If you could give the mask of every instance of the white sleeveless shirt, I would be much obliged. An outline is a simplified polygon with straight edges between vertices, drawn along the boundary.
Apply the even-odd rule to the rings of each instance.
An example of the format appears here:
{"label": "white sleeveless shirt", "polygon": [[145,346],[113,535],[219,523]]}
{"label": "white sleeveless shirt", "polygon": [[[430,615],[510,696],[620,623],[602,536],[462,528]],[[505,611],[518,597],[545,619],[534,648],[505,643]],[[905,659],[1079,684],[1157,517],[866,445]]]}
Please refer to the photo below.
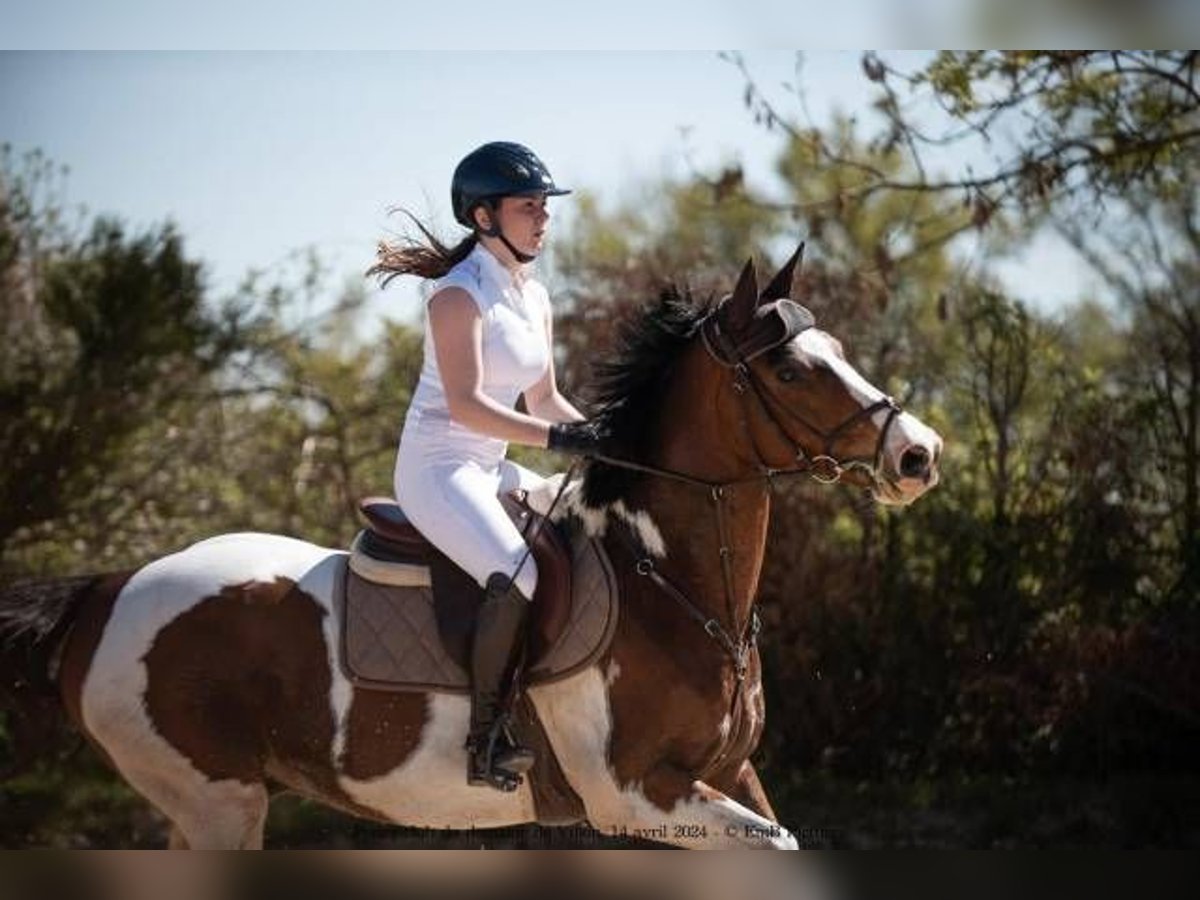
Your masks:
{"label": "white sleeveless shirt", "polygon": [[[482,319],[482,390],[487,396],[506,407],[513,407],[521,393],[533,385],[547,372],[550,356],[545,322],[550,310],[547,290],[530,276],[517,279],[480,243],[469,255],[435,283],[433,294],[446,287],[462,288],[475,301]],[[408,410],[400,442],[400,453],[419,453],[442,461],[469,460],[487,467],[495,466],[505,455],[508,443],[462,426],[451,419],[439,369],[432,330],[426,326],[424,337],[424,358],[420,378]]]}

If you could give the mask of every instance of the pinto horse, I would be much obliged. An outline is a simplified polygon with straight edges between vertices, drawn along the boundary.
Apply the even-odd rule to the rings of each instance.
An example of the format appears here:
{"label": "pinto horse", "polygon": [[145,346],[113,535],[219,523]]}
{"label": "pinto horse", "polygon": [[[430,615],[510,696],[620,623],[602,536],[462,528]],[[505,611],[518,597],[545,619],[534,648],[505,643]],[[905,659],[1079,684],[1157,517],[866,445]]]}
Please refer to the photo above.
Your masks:
{"label": "pinto horse", "polygon": [[[715,308],[667,293],[626,331],[619,353],[599,370],[597,403],[613,444],[612,456],[590,460],[568,504],[574,518],[604,544],[617,574],[622,606],[613,641],[593,665],[561,681],[527,688],[564,773],[584,803],[589,824],[604,834],[648,835],[686,847],[797,847],[777,818],[750,760],[765,724],[754,598],[765,551],[771,483],[785,473],[858,483],[883,503],[907,504],[936,484],[941,438],[852,369],[835,339],[814,327],[809,311],[789,300],[799,250],[761,293],[749,262],[731,295]],[[360,690],[345,679],[334,656],[340,643],[333,586],[346,553],[278,535],[246,533],[213,537],[126,574],[53,582],[7,591],[0,612],[11,636],[5,654],[7,696],[51,683],[69,717],[124,779],[171,821],[171,846],[201,848],[261,847],[271,788],[285,788],[352,814],[403,825],[458,829],[500,827],[535,820],[529,785],[510,793],[468,786],[464,777],[469,701],[457,694]]]}

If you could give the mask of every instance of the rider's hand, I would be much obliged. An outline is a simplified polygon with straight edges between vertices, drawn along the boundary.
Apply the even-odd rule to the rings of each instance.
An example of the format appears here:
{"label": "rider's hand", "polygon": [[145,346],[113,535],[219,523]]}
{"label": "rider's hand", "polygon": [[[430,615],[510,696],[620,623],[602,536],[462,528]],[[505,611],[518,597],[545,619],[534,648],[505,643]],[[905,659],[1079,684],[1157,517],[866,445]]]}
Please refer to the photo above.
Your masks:
{"label": "rider's hand", "polygon": [[596,420],[556,423],[550,427],[547,449],[558,452],[583,456],[595,455],[601,453],[607,438],[604,427]]}

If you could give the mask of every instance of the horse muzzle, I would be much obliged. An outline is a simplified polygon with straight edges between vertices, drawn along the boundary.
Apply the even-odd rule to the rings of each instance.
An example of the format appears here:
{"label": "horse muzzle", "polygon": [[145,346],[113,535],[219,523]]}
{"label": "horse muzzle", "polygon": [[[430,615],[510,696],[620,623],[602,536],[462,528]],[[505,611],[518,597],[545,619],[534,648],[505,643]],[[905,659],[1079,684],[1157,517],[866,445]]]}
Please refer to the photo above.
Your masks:
{"label": "horse muzzle", "polygon": [[931,428],[909,413],[902,413],[896,420],[884,446],[875,495],[880,502],[891,505],[906,505],[914,501],[936,485],[940,477],[940,462],[944,440]]}

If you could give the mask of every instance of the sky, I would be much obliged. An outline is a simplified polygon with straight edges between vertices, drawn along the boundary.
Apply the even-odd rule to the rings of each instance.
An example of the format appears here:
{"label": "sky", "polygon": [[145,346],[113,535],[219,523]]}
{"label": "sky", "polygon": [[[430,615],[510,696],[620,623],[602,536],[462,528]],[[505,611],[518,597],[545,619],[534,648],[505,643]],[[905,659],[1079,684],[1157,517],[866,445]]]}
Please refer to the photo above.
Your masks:
{"label": "sky", "polygon": [[[541,51],[265,52],[30,51],[0,53],[0,138],[19,153],[37,148],[68,168],[67,199],[95,213],[114,214],[139,230],[169,220],[178,226],[190,254],[203,261],[215,296],[229,294],[251,269],[275,279],[299,270],[298,258],[311,247],[327,265],[333,286],[360,280],[378,242],[401,224],[388,210],[403,204],[453,239],[459,235],[449,210],[448,185],[454,166],[465,153],[488,140],[517,140],[535,149],[562,185],[587,189],[613,204],[635,183],[739,159],[752,183],[769,187],[779,140],[754,124],[742,103],[742,74],[714,50],[562,51],[548,47]],[[808,111],[819,124],[836,110],[860,112],[868,107],[870,83],[861,75],[860,51],[806,51],[802,71]],[[1038,271],[1037,303],[1051,306],[1076,298],[1087,280],[1070,253],[1044,241],[1006,267],[1010,280]],[[781,83],[797,79],[795,51],[756,50],[744,53],[753,76],[789,109]],[[420,308],[415,283],[404,278],[383,294],[372,289],[368,315],[412,319]],[[570,197],[552,206],[559,226],[570,221]]]}
{"label": "sky", "polygon": [[442,4],[409,0],[340,0],[336,3],[316,3],[305,0],[207,0],[202,4],[191,0],[0,0],[0,46],[27,49],[260,49],[455,50],[490,51],[501,48],[542,52],[562,45],[587,52],[604,49],[661,50],[738,46],[762,49],[839,48],[858,46],[937,46],[920,42],[937,23],[967,23],[981,0],[745,0],[608,0],[602,3],[566,3],[561,0],[527,0],[511,5],[465,0]]}

